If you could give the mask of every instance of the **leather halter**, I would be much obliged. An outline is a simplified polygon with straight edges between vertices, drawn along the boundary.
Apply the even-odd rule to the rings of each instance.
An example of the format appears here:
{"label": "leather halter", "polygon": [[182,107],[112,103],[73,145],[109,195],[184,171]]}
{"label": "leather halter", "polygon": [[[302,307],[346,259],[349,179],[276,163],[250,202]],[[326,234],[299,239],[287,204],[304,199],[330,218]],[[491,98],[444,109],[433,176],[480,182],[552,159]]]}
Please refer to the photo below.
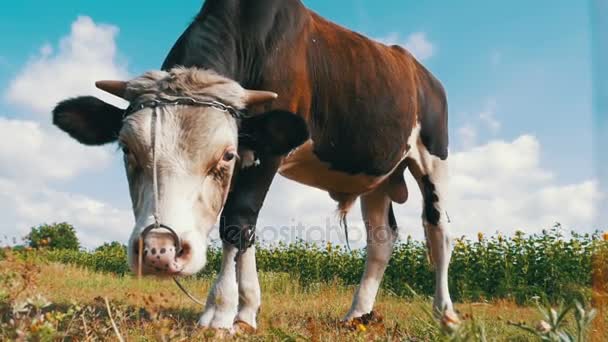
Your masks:
{"label": "leather halter", "polygon": [[154,109],[160,107],[172,105],[194,106],[205,107],[210,107],[228,113],[236,119],[242,119],[246,117],[243,111],[240,110],[216,100],[201,100],[190,97],[179,97],[170,100],[168,99],[153,99],[144,101],[140,103],[130,105],[125,111],[123,117],[125,118],[131,114],[146,108],[150,108]]}

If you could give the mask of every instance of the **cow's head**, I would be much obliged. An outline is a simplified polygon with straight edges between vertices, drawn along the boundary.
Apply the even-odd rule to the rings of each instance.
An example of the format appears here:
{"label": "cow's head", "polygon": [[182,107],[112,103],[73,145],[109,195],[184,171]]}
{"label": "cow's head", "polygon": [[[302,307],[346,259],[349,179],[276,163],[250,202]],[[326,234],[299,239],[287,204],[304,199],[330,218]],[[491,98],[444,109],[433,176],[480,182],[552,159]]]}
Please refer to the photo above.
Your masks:
{"label": "cow's head", "polygon": [[[208,234],[217,221],[228,195],[235,168],[239,167],[239,130],[247,130],[246,135],[267,153],[283,154],[302,143],[308,136],[305,121],[290,112],[273,111],[241,119],[218,106],[200,105],[207,102],[216,101],[240,111],[251,105],[259,105],[273,100],[277,97],[276,93],[243,89],[238,83],[212,72],[197,69],[175,68],[168,72],[153,71],[128,82],[102,81],[97,83],[98,87],[130,102],[130,110],[125,111],[93,97],[83,97],[67,100],[58,104],[53,113],[54,124],[83,144],[94,146],[117,141],[124,154],[124,161],[132,201],[135,223],[128,245],[129,264],[134,271],[138,269],[139,238],[143,237],[143,271],[148,274],[185,275],[192,274],[205,267]],[[145,229],[155,222],[155,212],[161,223],[173,229]],[[155,107],[150,106],[155,100],[166,104]],[[176,249],[176,239],[181,242],[181,250]]]}

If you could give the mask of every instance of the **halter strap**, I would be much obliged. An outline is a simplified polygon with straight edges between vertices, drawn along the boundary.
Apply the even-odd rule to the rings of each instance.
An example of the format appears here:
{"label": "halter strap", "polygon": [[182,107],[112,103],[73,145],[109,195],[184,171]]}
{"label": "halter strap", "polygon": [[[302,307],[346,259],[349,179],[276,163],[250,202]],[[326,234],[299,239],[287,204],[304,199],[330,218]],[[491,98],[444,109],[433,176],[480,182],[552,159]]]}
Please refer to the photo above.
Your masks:
{"label": "halter strap", "polygon": [[172,105],[194,106],[203,107],[209,107],[229,114],[236,119],[242,119],[247,117],[244,112],[232,106],[223,103],[217,100],[202,100],[191,97],[179,97],[172,99],[160,99],[162,98],[153,99],[130,105],[125,111],[122,118],[125,118],[133,113],[146,108],[150,108],[154,109],[160,107]]}
{"label": "halter strap", "polygon": [[[164,229],[169,231],[173,238],[175,243],[176,257],[182,252],[182,244],[179,235],[168,225],[161,223],[159,208],[159,204],[160,198],[158,184],[158,170],[157,159],[158,139],[160,124],[160,115],[159,110],[168,105],[207,106],[227,113],[238,119],[243,117],[242,113],[234,108],[216,101],[202,101],[191,98],[180,98],[169,101],[162,100],[152,100],[143,102],[136,106],[129,106],[125,111],[124,118],[132,113],[145,108],[152,108],[151,136],[152,154],[152,176],[154,199],[154,208],[153,212],[154,222],[141,231],[139,238],[138,259],[139,259],[138,270],[138,277],[142,277],[144,237],[151,231],[155,229]],[[202,301],[193,296],[179,281],[175,275],[173,279],[176,284],[191,300],[200,305],[205,305]]]}
{"label": "halter strap", "polygon": [[[150,104],[149,108],[153,108],[152,115],[151,126],[152,164],[153,209],[154,222],[142,230],[139,236],[139,255],[138,276],[141,277],[143,264],[143,244],[145,236],[151,231],[155,229],[165,229],[170,232],[175,242],[176,256],[181,252],[181,240],[175,231],[167,225],[161,223],[159,209],[159,194],[157,168],[157,150],[158,146],[157,139],[159,126],[159,118],[157,101],[153,100],[154,101],[145,102]],[[142,106],[140,109],[131,110],[131,112],[147,108]],[[128,113],[130,106],[125,113]],[[155,102],[155,105],[150,105]],[[143,106],[146,103],[142,103]]]}

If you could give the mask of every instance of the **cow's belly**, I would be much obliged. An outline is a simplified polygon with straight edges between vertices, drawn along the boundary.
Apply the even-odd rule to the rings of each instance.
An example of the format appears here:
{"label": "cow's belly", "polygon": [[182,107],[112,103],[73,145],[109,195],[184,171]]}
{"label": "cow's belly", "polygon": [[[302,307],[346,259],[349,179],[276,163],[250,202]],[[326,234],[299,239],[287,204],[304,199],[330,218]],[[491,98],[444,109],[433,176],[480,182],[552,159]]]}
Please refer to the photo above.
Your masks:
{"label": "cow's belly", "polygon": [[377,176],[373,176],[361,174],[352,175],[347,173],[330,169],[328,164],[318,159],[313,151],[313,142],[310,140],[293,151],[283,159],[278,171],[283,176],[287,178],[303,184],[325,190],[331,193],[352,194],[358,195],[371,191],[386,179],[389,175]]}

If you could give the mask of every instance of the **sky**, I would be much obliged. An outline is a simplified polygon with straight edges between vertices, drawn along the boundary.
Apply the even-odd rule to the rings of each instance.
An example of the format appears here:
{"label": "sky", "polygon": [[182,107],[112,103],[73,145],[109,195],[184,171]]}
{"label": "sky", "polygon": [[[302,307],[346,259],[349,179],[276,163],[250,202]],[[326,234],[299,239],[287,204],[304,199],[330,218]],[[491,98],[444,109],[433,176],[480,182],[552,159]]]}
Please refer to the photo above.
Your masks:
{"label": "sky", "polygon": [[[450,141],[450,178],[449,211],[453,236],[476,236],[477,232],[511,234],[518,229],[532,234],[560,222],[566,230],[586,232],[608,228],[593,222],[602,193],[593,164],[593,79],[600,83],[592,63],[591,7],[585,2],[564,0],[491,2],[475,0],[461,2],[384,0],[380,6],[376,0],[305,0],[307,6],[328,19],[377,40],[406,47],[441,80],[448,92]],[[71,222],[85,247],[93,247],[107,241],[125,241],[134,225],[121,156],[116,146],[83,147],[50,124],[52,107],[62,99],[79,95],[95,95],[119,105],[125,105],[93,88],[95,79],[128,79],[160,66],[169,50],[203,4],[201,0],[185,0],[170,3],[150,0],[87,2],[72,0],[53,2],[26,0],[10,3],[0,23],[3,41],[0,51],[0,167],[0,236],[23,237],[31,226],[44,222]],[[266,241],[303,239],[344,241],[337,227],[335,205],[326,193],[276,177],[259,219],[259,237]],[[407,178],[411,199],[395,208],[401,237],[423,238],[421,222],[421,198],[411,176]],[[349,214],[353,240],[364,238],[358,206]]]}

